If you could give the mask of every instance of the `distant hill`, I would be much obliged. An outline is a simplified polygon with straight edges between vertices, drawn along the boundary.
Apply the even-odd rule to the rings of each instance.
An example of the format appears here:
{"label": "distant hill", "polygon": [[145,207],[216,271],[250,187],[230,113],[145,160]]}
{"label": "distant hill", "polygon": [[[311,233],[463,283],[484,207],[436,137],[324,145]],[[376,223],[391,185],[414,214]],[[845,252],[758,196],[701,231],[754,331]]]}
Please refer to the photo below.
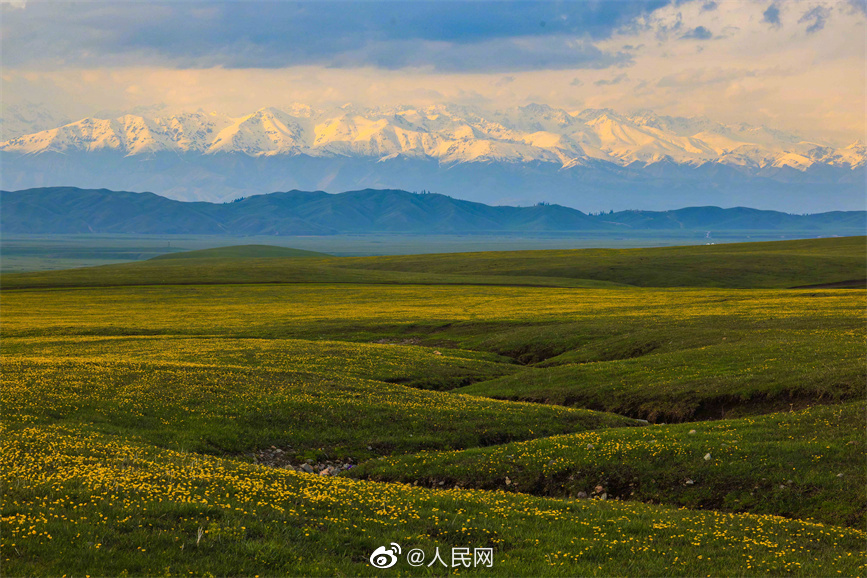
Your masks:
{"label": "distant hill", "polygon": [[[137,262],[53,271],[3,274],[0,278],[2,290],[45,287],[275,283],[446,284],[597,288],[622,286],[661,287],[794,288],[809,286],[865,288],[867,264],[867,237],[850,237],[636,249],[598,249],[484,252],[362,257],[299,258],[292,249],[248,245],[189,252]],[[293,251],[283,256],[281,251]]]}
{"label": "distant hill", "polygon": [[140,234],[255,235],[315,235],[385,233],[439,234],[516,233],[652,230],[758,230],[814,232],[818,234],[861,234],[867,227],[867,211],[853,211],[800,215],[745,208],[694,207],[668,211],[626,211],[596,215],[557,205],[542,204],[530,207],[491,206],[436,194],[416,194],[405,191],[368,189],[335,194],[294,190],[244,198],[230,203],[180,202],[153,194],[59,187],[0,192],[0,227],[4,234],[84,234],[89,233]]}
{"label": "distant hill", "polygon": [[325,253],[268,245],[240,245],[234,246],[180,252],[161,255],[152,258],[151,260],[168,260],[231,259],[269,258],[281,258],[316,257],[321,258],[331,256]]}

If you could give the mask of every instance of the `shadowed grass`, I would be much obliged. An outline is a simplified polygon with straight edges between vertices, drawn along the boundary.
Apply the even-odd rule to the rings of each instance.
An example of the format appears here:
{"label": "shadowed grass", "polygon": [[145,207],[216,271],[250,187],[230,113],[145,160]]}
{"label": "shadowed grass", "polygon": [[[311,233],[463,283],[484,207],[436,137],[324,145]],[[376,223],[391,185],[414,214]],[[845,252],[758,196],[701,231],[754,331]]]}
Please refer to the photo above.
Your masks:
{"label": "shadowed grass", "polygon": [[858,329],[844,330],[824,329],[771,331],[762,328],[715,338],[718,343],[676,350],[654,341],[629,340],[622,359],[576,363],[565,363],[572,360],[594,359],[611,350],[592,343],[585,349],[577,349],[547,360],[542,367],[526,368],[510,375],[460,388],[458,392],[502,399],[533,401],[597,409],[660,422],[682,421],[694,419],[715,419],[780,410],[817,402],[828,403],[863,398],[867,392],[867,364],[864,359],[864,331]]}
{"label": "shadowed grass", "polygon": [[711,422],[647,427],[634,430],[598,431],[454,452],[434,452],[370,461],[351,471],[353,477],[437,486],[441,481],[450,486],[522,492],[546,496],[573,497],[581,491],[593,498],[605,493],[607,498],[669,504],[694,508],[781,515],[863,528],[867,517],[867,507],[861,498],[867,482],[864,459],[867,441],[863,426],[866,407],[864,401],[834,406],[819,406],[796,412]]}

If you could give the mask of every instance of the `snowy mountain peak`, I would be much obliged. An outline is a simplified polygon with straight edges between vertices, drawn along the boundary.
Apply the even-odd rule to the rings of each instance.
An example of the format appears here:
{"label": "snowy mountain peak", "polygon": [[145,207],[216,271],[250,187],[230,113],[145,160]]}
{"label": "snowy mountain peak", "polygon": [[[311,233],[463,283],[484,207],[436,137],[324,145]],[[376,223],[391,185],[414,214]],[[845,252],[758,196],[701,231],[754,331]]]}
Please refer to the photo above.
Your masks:
{"label": "snowy mountain peak", "polygon": [[694,165],[714,163],[758,169],[787,167],[804,170],[816,164],[853,168],[864,167],[867,150],[860,140],[842,149],[808,141],[787,132],[744,124],[726,125],[704,118],[665,117],[645,109],[629,115],[609,109],[588,109],[572,113],[543,104],[532,104],[503,111],[490,113],[451,104],[363,108],[348,104],[325,112],[304,104],[294,103],[286,107],[265,107],[239,118],[201,111],[154,118],[129,113],[116,119],[88,118],[0,142],[0,152],[24,154],[113,151],[129,156],[157,154],[163,152],[209,154],[238,153],[251,156],[291,155],[364,157],[379,160],[398,157],[425,158],[448,164],[476,162],[520,163],[539,162],[571,167],[601,160],[619,165],[672,163]]}

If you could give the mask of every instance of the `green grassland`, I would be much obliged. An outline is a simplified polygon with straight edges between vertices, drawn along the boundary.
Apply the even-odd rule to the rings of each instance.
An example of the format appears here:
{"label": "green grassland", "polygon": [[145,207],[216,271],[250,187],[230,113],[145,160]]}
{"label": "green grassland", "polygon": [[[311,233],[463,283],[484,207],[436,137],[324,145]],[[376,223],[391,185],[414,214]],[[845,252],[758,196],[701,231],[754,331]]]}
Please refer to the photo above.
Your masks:
{"label": "green grassland", "polygon": [[476,253],[464,254],[457,258],[453,255],[422,255],[352,259],[351,266],[380,270],[453,274],[469,274],[476,271],[505,276],[527,276],[598,280],[645,287],[672,287],[683,286],[757,288],[783,287],[851,280],[867,281],[867,264],[863,260],[866,237],[848,237],[840,239],[820,239],[757,243],[738,243],[708,246],[671,247],[644,249],[591,249],[572,251],[533,251]]}
{"label": "green grassland", "polygon": [[[374,352],[413,351],[413,347],[432,348],[454,359],[459,349],[490,357],[468,368],[465,359],[447,370],[428,371],[425,364],[444,367],[427,348],[416,357],[426,360],[415,373],[392,372],[388,353],[377,371],[352,375],[427,388],[450,389],[463,393],[523,401],[541,401],[614,412],[655,421],[674,421],[790,409],[794,405],[854,399],[864,395],[865,367],[862,356],[865,333],[862,317],[865,291],[850,289],[802,290],[657,289],[645,288],[583,289],[463,286],[291,285],[256,284],[227,286],[162,286],[29,290],[4,292],[5,337],[93,336],[191,336],[260,340],[342,341],[368,345],[353,351]],[[327,343],[310,351],[329,351]],[[413,343],[403,350],[393,348],[401,343]],[[252,364],[259,363],[251,346]],[[28,314],[39,310],[38,320]]]}
{"label": "green grassland", "polygon": [[172,363],[232,369],[256,369],[326,376],[337,374],[349,377],[403,384],[422,389],[447,390],[478,381],[488,380],[519,370],[520,366],[509,358],[485,352],[445,348],[441,351],[409,344],[381,343],[354,343],[345,341],[202,337],[152,336],[85,337],[74,338],[7,338],[3,345],[6,356],[39,356],[62,360],[94,360],[114,362]]}
{"label": "green grassland", "polygon": [[[643,355],[626,359],[567,363],[545,367],[529,367],[510,375],[456,389],[461,393],[506,399],[527,400],[598,409],[660,422],[732,417],[812,404],[863,398],[867,392],[863,333],[850,325],[845,331],[797,329],[757,329],[747,335],[739,331],[720,343],[653,353],[655,341],[648,341]],[[582,359],[589,353],[577,348],[545,362]]]}
{"label": "green grassland", "polygon": [[772,514],[863,528],[867,519],[867,505],[862,499],[867,480],[864,460],[852,460],[852,455],[867,455],[867,443],[863,430],[866,404],[862,401],[839,405],[815,406],[805,410],[746,418],[649,427],[632,430],[595,431],[454,452],[430,452],[371,461],[350,472],[353,477],[436,486],[443,480],[449,486],[521,492],[538,495],[571,498],[583,491],[587,496],[606,494],[607,499],[673,504],[693,508]]}
{"label": "green grassland", "polygon": [[[366,459],[378,455],[434,449],[464,448],[601,427],[638,425],[628,418],[554,406],[506,403],[482,398],[427,391],[347,376],[338,372],[325,374],[274,369],[211,365],[197,363],[121,361],[98,357],[74,358],[7,356],[3,362],[3,405],[42,423],[86,423],[102,431],[134,436],[161,446],[206,453],[237,454],[276,445],[300,462],[305,459]],[[14,422],[18,417],[11,415],[5,418]]]}
{"label": "green grassland", "polygon": [[226,284],[322,283],[414,285],[512,285],[570,287],[610,287],[618,284],[604,281],[559,277],[509,276],[478,274],[465,275],[381,270],[350,266],[349,258],[328,258],[324,259],[304,258],[252,257],[219,259],[212,257],[197,258],[152,259],[147,261],[102,266],[98,267],[29,273],[11,273],[0,276],[0,285],[5,288],[91,287]]}
{"label": "green grassland", "polygon": [[[865,238],[633,251],[570,251],[367,259],[261,256],[272,249],[248,247],[88,269],[2,276],[2,540],[3,575],[446,575],[457,569],[400,564],[384,572],[370,565],[370,552],[393,541],[410,548],[492,547],[495,568],[459,569],[489,575],[855,575],[864,574],[864,452],[864,288],[789,288],[863,279]],[[348,472],[367,481],[312,475],[250,462],[256,450],[280,448],[291,461],[349,459],[362,464]],[[600,484],[611,499],[576,499]],[[705,420],[673,425],[645,424],[632,418],[663,422]]]}
{"label": "green grassland", "polygon": [[816,236],[818,231],[752,231],[746,230],[714,231],[712,240],[706,239],[706,231],[681,230],[645,231],[632,229],[628,232],[583,231],[578,233],[545,233],[436,235],[402,234],[397,233],[312,236],[243,236],[99,234],[22,235],[5,233],[0,240],[0,271],[4,273],[66,269],[145,260],[158,255],[251,244],[286,247],[338,256],[413,255],[428,253],[441,253],[578,249],[603,247],[622,248],[704,245],[710,241],[718,243],[776,241],[783,239],[808,239]]}
{"label": "green grassland", "polygon": [[865,236],[844,238],[645,249],[589,249],[558,251],[553,250],[420,255],[385,257],[311,259],[307,252],[301,252],[305,258],[287,257],[283,248],[264,249],[256,245],[191,252],[178,262],[178,254],[140,262],[71,270],[8,274],[2,276],[3,288],[164,284],[337,282],[358,283],[439,283],[563,286],[598,286],[608,284],[654,287],[690,286],[694,287],[781,288],[814,284],[847,282],[864,284],[867,279],[867,265],[864,260]]}
{"label": "green grassland", "polygon": [[[161,450],[119,437],[100,435],[67,426],[21,426],[5,432],[0,459],[4,491],[3,576],[73,575],[130,576],[379,575],[448,575],[453,573],[451,548],[493,548],[493,568],[459,568],[461,573],[516,576],[669,575],[847,575],[863,574],[864,531],[770,516],[741,515],[612,501],[545,499],[531,496],[468,490],[436,490],[308,475],[207,456]],[[425,566],[412,569],[405,560],[388,570],[377,570],[368,563],[371,551],[391,542],[426,552]],[[437,547],[448,566],[426,567]]]}

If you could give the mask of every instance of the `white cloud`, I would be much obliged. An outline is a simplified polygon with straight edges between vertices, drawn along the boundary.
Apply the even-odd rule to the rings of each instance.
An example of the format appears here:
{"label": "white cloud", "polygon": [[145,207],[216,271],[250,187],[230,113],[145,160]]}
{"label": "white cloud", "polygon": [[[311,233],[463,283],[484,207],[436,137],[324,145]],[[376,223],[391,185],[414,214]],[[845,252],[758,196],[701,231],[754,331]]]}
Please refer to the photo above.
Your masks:
{"label": "white cloud", "polygon": [[[867,46],[864,15],[844,2],[790,2],[782,4],[748,0],[736,2],[720,2],[714,11],[702,10],[703,2],[696,1],[665,7],[599,45],[606,50],[616,50],[621,46],[643,44],[642,50],[634,53],[635,64],[629,68],[631,87],[643,82],[655,89],[650,93],[643,89],[640,95],[620,89],[616,93],[603,91],[589,99],[589,103],[626,109],[648,107],[663,113],[682,115],[703,115],[725,122],[744,122],[769,125],[840,144],[862,137],[867,129],[865,118],[865,53]],[[714,34],[714,40],[674,42],[676,35],[702,26]],[[772,11],[768,21],[769,6],[778,6],[778,12]],[[822,25],[807,31],[820,21]]]}
{"label": "white cloud", "polygon": [[[217,110],[238,116],[264,106],[282,106],[296,101],[322,107],[353,102],[362,105],[457,103],[502,108],[538,101],[571,110],[587,107],[607,107],[626,112],[644,107],[675,116],[705,115],[717,121],[765,124],[836,144],[846,144],[865,134],[865,62],[867,19],[857,5],[844,2],[779,2],[751,0],[712,3],[695,0],[659,9],[630,23],[611,37],[594,43],[605,54],[630,54],[621,67],[605,69],[523,70],[504,72],[445,72],[429,66],[394,70],[368,66],[333,68],[312,65],[281,68],[201,68],[175,69],[168,66],[99,68],[64,67],[41,69],[3,69],[4,103],[43,101],[67,117],[78,118],[106,110],[122,110],[159,105],[168,110]],[[823,20],[821,29],[807,31],[818,19],[801,20],[818,6]],[[688,41],[680,39],[700,27],[712,34],[694,34]],[[571,47],[586,47],[585,40],[577,37]],[[773,5],[779,8],[768,22],[768,9]]]}

